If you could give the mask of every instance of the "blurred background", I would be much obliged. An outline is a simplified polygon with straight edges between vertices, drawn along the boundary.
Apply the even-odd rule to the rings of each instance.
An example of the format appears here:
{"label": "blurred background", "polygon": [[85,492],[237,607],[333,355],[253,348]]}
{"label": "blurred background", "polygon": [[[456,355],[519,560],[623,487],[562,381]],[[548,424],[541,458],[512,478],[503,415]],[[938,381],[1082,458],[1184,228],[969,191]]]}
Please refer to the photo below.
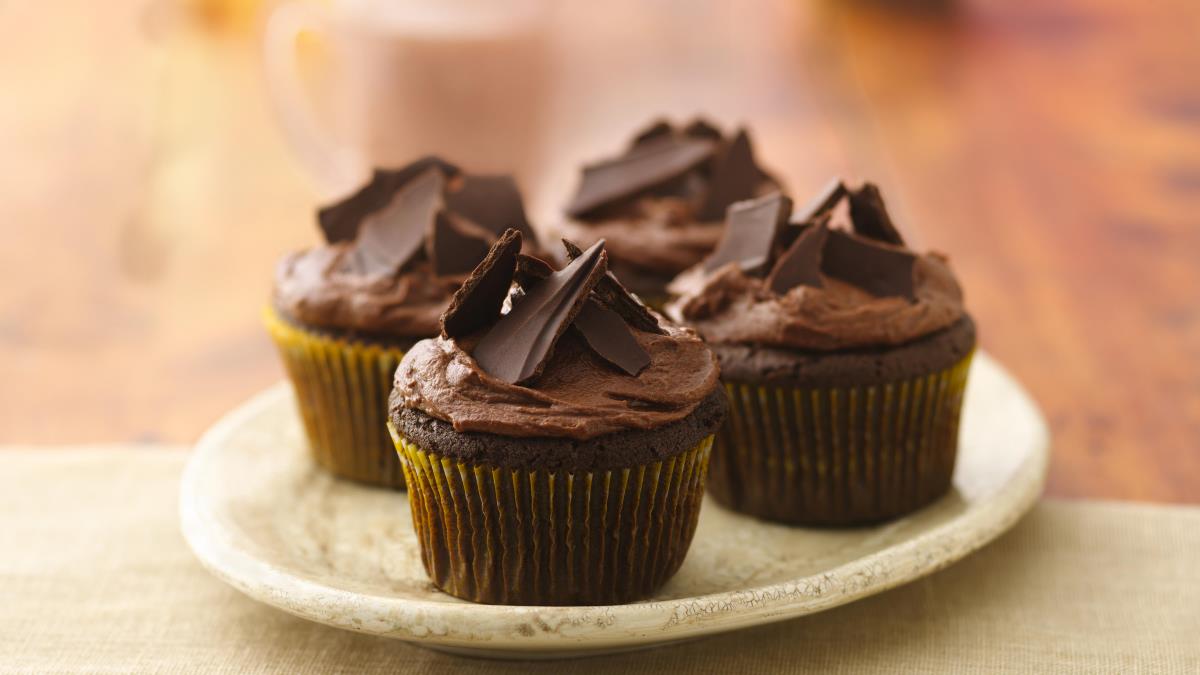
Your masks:
{"label": "blurred background", "polygon": [[509,168],[517,173],[539,223],[551,222],[573,189],[580,161],[611,153],[651,117],[707,115],[724,126],[749,124],[761,159],[802,199],[836,174],[878,182],[910,241],[949,253],[981,329],[981,342],[1026,384],[1047,413],[1056,443],[1049,492],[1062,495],[1200,502],[1200,4],[1192,0],[933,1],[735,0],[439,2],[348,0],[288,4],[267,0],[126,0],[109,2],[6,0],[0,11],[0,443],[191,442],[223,412],[282,376],[259,318],[278,256],[319,241],[313,209],[352,183],[365,162],[399,163],[430,149],[478,170]]}

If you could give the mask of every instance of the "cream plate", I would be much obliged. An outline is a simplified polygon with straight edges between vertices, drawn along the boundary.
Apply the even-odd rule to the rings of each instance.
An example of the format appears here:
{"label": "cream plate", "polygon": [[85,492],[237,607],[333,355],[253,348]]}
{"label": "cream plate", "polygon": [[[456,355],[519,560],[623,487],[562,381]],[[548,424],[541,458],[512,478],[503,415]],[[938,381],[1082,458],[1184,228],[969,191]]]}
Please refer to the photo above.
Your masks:
{"label": "cream plate", "polygon": [[988,356],[978,353],[970,375],[953,490],[945,498],[908,517],[877,527],[836,530],[789,528],[738,515],[707,499],[689,555],[678,574],[650,601],[618,606],[584,607],[477,606],[438,592],[423,572],[405,495],[330,478],[309,462],[291,389],[285,383],[272,387],[220,420],[198,443],[183,477],[180,508],[183,532],[199,559],[217,576],[253,598],[307,619],[341,628],[414,642],[434,648],[495,657],[528,658],[583,655],[649,646],[811,614],[898,586],[951,564],[1004,532],[1035,502],[1042,489],[1048,456],[1048,433],[1039,411],[1020,386]]}

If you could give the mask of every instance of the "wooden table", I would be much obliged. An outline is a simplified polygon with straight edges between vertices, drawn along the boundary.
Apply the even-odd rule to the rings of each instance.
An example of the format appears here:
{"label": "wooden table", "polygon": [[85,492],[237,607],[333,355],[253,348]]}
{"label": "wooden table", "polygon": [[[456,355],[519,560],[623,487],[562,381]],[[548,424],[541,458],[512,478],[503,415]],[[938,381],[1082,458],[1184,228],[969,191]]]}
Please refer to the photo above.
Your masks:
{"label": "wooden table", "polygon": [[[1024,381],[1047,412],[1056,442],[1049,492],[1060,495],[1200,502],[1200,55],[1200,5],[1192,0],[921,3],[899,11],[890,2],[716,2],[637,4],[623,0],[572,5],[556,18],[554,104],[545,139],[556,150],[533,191],[542,215],[564,200],[579,159],[611,148],[652,114],[710,112],[717,120],[751,122],[763,157],[802,197],[836,173],[879,181],[911,239],[950,254],[982,331],[982,343]],[[0,3],[0,222],[5,236],[0,259],[0,443],[145,439],[188,442],[225,410],[282,375],[258,319],[278,254],[316,241],[312,191],[281,139],[263,95],[257,53],[261,6],[228,0],[86,3]]]}

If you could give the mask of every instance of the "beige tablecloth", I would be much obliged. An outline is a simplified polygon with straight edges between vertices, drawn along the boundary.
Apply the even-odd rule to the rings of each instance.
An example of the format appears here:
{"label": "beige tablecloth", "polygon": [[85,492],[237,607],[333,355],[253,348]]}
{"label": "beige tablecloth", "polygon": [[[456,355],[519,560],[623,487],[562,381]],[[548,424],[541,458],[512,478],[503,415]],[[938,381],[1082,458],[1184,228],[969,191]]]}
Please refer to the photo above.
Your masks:
{"label": "beige tablecloth", "polygon": [[662,649],[588,660],[531,664],[483,661],[445,655],[390,640],[354,634],[306,622],[254,602],[209,576],[191,556],[176,526],[177,482],[186,454],[169,448],[0,449],[0,672],[256,672],[573,673],[620,671],[627,675],[664,672],[729,673],[808,672],[841,673],[1038,673],[1200,672],[1200,509],[1116,503],[1046,501],[999,541],[949,569],[905,587],[819,615]]}

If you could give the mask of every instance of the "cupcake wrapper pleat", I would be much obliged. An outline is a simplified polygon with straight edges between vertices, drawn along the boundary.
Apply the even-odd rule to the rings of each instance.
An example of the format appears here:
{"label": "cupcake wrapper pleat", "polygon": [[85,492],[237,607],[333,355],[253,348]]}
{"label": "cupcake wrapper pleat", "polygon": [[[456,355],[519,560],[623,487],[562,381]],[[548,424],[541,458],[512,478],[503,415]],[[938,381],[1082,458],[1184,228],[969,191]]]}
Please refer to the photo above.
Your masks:
{"label": "cupcake wrapper pleat", "polygon": [[908,513],[948,492],[955,464],[960,413],[971,354],[953,366],[925,377],[858,387],[806,388],[723,382],[730,402],[729,418],[716,435],[708,484],[709,492],[721,503],[737,511],[772,520],[798,524],[835,525],[876,522]]}
{"label": "cupcake wrapper pleat", "polygon": [[265,315],[266,326],[277,346],[295,393],[312,456],[317,463],[335,475],[371,484],[400,489],[404,488],[404,476],[386,428],[388,401],[393,375],[404,353],[400,349],[327,336],[293,326],[269,308]]}
{"label": "cupcake wrapper pleat", "polygon": [[650,595],[678,570],[690,545],[698,519],[713,437],[668,460],[624,469],[576,473],[505,469],[440,457],[411,444],[390,426],[406,477],[413,521],[426,571],[436,587],[459,598],[490,604],[552,605],[622,604]]}

